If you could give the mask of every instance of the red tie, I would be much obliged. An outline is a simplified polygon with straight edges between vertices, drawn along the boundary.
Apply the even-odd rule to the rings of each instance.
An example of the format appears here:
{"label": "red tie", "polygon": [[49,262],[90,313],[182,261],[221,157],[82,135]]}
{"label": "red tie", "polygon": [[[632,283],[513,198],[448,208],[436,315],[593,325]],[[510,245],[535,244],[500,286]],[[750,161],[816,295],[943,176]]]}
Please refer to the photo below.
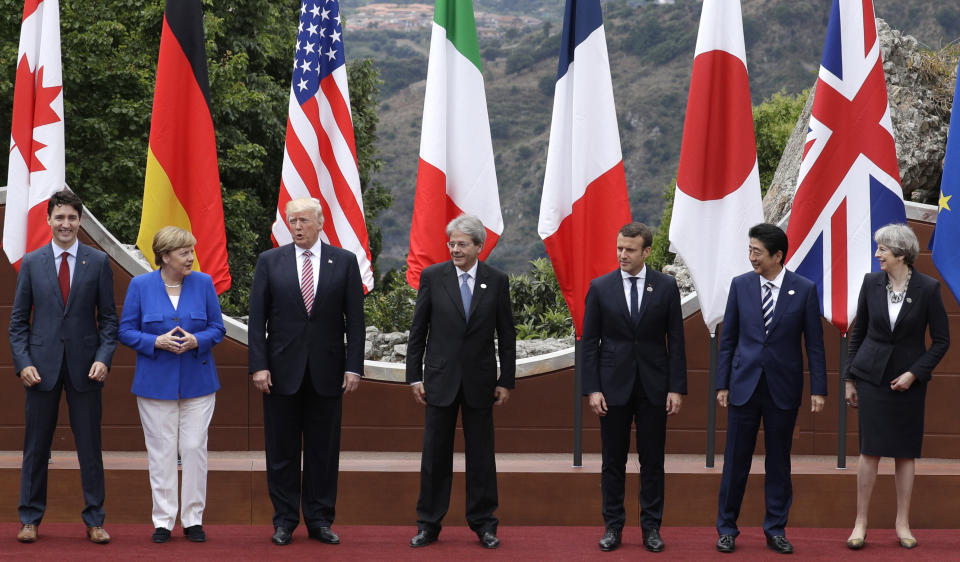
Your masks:
{"label": "red tie", "polygon": [[68,253],[64,251],[61,255],[61,263],[59,269],[58,278],[61,291],[63,298],[64,305],[66,305],[68,299],[70,288],[70,272],[67,260]]}

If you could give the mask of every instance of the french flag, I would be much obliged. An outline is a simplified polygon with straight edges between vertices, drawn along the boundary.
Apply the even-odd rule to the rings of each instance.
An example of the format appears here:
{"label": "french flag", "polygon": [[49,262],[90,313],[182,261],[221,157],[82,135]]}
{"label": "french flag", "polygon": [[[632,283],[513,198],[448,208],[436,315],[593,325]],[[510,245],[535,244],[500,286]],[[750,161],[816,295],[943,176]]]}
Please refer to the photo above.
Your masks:
{"label": "french flag", "polygon": [[695,284],[704,322],[711,333],[722,319],[732,278],[751,269],[747,251],[749,227],[764,221],[740,3],[723,0],[705,0],[702,9],[684,126],[679,167],[669,234],[672,250],[679,254],[689,269]]}
{"label": "french flag", "polygon": [[544,242],[575,325],[577,336],[581,335],[585,298],[591,279],[617,268],[616,241],[619,229],[631,220],[601,8],[599,0],[566,0],[565,14],[538,231]]}

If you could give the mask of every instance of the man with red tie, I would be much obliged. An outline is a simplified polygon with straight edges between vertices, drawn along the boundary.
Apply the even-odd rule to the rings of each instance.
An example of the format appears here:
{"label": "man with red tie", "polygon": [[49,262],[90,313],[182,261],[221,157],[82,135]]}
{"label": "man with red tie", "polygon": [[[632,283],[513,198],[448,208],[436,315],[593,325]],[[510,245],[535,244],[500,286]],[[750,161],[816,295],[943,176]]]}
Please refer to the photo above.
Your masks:
{"label": "man with red tie", "polygon": [[39,526],[45,512],[48,459],[57,422],[61,391],[66,394],[80,469],[84,501],[82,516],[90,540],[99,544],[109,543],[110,537],[104,529],[104,480],[101,447],[101,392],[117,343],[117,320],[114,301],[112,272],[107,255],[79,242],[77,238],[83,206],[78,196],[65,189],[53,194],[48,201],[48,222],[52,232],[52,242],[24,256],[21,264],[9,326],[9,336],[15,370],[26,390],[24,450],[22,463],[19,514],[21,525],[17,538],[20,542],[31,543],[37,540]]}

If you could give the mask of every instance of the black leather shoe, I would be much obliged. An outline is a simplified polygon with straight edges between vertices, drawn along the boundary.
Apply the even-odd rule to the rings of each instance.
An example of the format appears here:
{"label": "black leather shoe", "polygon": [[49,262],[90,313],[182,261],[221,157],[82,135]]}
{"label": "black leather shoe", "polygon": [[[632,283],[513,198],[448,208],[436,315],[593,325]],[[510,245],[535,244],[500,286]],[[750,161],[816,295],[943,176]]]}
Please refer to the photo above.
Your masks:
{"label": "black leather shoe", "polygon": [[735,536],[731,535],[720,535],[716,544],[716,548],[718,552],[725,553],[733,553],[735,550]]}
{"label": "black leather shoe", "polygon": [[598,545],[601,551],[608,552],[614,550],[620,546],[621,542],[621,529],[608,528],[598,543]]}
{"label": "black leather shoe", "polygon": [[790,542],[783,536],[767,536],[766,538],[767,546],[771,549],[781,554],[792,554],[794,551]]}
{"label": "black leather shoe", "polygon": [[494,533],[490,531],[486,531],[478,535],[480,543],[484,548],[491,549],[495,549],[499,547],[500,541]]}
{"label": "black leather shoe", "polygon": [[184,535],[192,542],[206,542],[206,537],[205,533],[203,530],[201,525],[195,525],[184,528]]}
{"label": "black leather shoe", "polygon": [[170,539],[171,535],[171,531],[165,528],[161,528],[157,527],[152,536],[152,541],[155,543],[165,543]]}
{"label": "black leather shoe", "polygon": [[659,533],[659,529],[651,529],[647,531],[644,531],[643,538],[643,542],[646,549],[651,552],[660,552],[664,550],[665,545]]}
{"label": "black leather shoe", "polygon": [[411,539],[409,545],[413,548],[424,547],[438,540],[438,534],[429,532],[421,528],[416,535]]}
{"label": "black leather shoe", "polygon": [[290,544],[292,537],[291,531],[285,528],[281,527],[276,527],[275,532],[271,539],[274,544],[282,546]]}
{"label": "black leather shoe", "polygon": [[340,544],[340,538],[332,531],[330,527],[318,527],[316,528],[308,529],[308,536],[313,539],[315,539],[327,544]]}

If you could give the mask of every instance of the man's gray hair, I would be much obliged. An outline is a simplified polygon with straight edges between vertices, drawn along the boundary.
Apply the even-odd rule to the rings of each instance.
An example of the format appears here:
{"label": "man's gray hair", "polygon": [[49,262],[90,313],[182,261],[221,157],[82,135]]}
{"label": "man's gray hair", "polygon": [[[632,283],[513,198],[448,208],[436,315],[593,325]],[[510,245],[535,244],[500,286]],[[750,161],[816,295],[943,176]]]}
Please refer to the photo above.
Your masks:
{"label": "man's gray hair", "polygon": [[905,265],[912,265],[917,257],[919,252],[919,245],[918,240],[914,232],[908,225],[901,223],[891,223],[877,230],[874,236],[875,242],[888,248],[895,257],[903,256]]}
{"label": "man's gray hair", "polygon": [[486,236],[486,230],[482,222],[477,217],[466,214],[461,214],[447,224],[446,231],[448,239],[454,231],[459,231],[469,236],[475,245],[480,246],[484,244]]}
{"label": "man's gray hair", "polygon": [[322,208],[318,200],[314,198],[303,197],[301,198],[290,199],[285,206],[285,217],[291,214],[308,211],[315,211],[318,220],[323,217]]}

